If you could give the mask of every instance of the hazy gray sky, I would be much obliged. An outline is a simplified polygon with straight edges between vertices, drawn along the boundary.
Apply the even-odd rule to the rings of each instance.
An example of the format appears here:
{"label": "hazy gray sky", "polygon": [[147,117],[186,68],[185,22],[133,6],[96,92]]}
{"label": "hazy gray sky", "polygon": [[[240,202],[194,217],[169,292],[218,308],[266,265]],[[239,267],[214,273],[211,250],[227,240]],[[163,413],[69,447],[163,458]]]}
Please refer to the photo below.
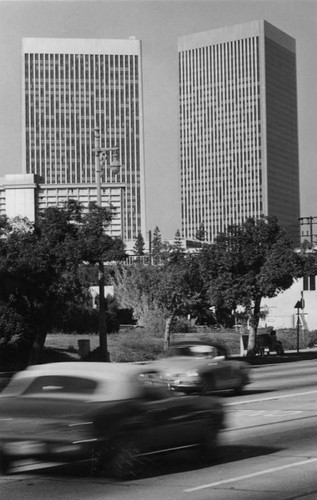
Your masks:
{"label": "hazy gray sky", "polygon": [[145,147],[147,224],[149,229],[159,226],[164,238],[173,238],[176,231],[180,227],[179,206],[178,136],[178,80],[177,37],[183,35],[259,19],[264,19],[295,38],[297,45],[298,99],[301,192],[301,216],[317,216],[317,60],[317,0],[147,0],[85,1],[78,0],[0,1],[0,175],[21,172],[21,38],[26,37],[104,38],[126,38],[133,35],[142,41],[143,61]]}

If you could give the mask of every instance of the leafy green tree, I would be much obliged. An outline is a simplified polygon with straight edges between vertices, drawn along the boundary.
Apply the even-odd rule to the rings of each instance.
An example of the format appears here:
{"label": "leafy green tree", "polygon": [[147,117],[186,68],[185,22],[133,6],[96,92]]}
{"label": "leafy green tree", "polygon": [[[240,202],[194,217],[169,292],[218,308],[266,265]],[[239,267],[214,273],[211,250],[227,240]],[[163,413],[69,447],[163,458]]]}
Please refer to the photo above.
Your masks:
{"label": "leafy green tree", "polygon": [[33,231],[27,232],[11,228],[1,243],[0,254],[0,271],[10,276],[10,281],[14,280],[27,283],[27,287],[16,287],[10,295],[9,302],[16,312],[24,318],[25,324],[29,326],[33,333],[33,342],[36,347],[33,352],[32,361],[35,361],[35,350],[39,350],[44,344],[46,332],[51,324],[56,313],[64,308],[70,296],[78,286],[78,282],[72,279],[77,249],[73,247],[71,253],[64,252],[61,247],[69,248],[75,226],[70,226],[68,231],[64,231],[68,223],[66,213],[59,213],[49,208],[44,222],[42,215],[33,227]]}
{"label": "leafy green tree", "polygon": [[119,238],[115,238],[110,236],[106,233],[106,229],[111,220],[111,212],[108,208],[96,206],[96,203],[90,203],[88,212],[81,211],[79,221],[77,221],[78,225],[77,237],[79,246],[80,258],[92,264],[96,264],[101,260],[104,262],[119,261],[124,259],[126,255],[123,241]]}
{"label": "leafy green tree", "polygon": [[[0,221],[0,232],[3,236],[0,240],[0,272],[10,276],[11,293],[4,298],[24,320],[32,334],[30,363],[37,362],[39,354],[44,345],[47,333],[61,316],[66,314],[69,307],[75,304],[86,304],[88,299],[88,285],[81,278],[80,269],[84,261],[94,263],[113,260],[124,256],[124,246],[121,240],[114,239],[105,234],[105,228],[110,220],[110,212],[95,205],[91,205],[86,213],[78,202],[72,201],[63,207],[50,207],[41,214],[33,225],[18,225],[3,217]],[[13,287],[14,280],[23,285]]]}
{"label": "leafy green tree", "polygon": [[135,242],[134,249],[135,254],[138,256],[142,256],[144,255],[145,245],[144,239],[141,232],[139,232]]}
{"label": "leafy green tree", "polygon": [[206,291],[205,284],[200,274],[197,260],[195,256],[182,254],[176,260],[172,259],[157,268],[157,277],[154,286],[153,294],[158,307],[165,311],[166,318],[166,322],[164,338],[164,349],[167,349],[170,343],[170,338],[171,328],[176,315],[184,315],[191,314],[196,315],[202,309],[207,308],[206,299]]}
{"label": "leafy green tree", "polygon": [[111,211],[107,208],[100,207],[95,203],[90,203],[88,212],[79,211],[77,223],[78,228],[77,239],[77,243],[79,250],[80,260],[88,262],[91,264],[98,264],[99,302],[99,358],[103,361],[109,361],[109,356],[107,344],[107,315],[110,317],[109,313],[107,314],[107,302],[104,293],[105,277],[106,273],[104,263],[120,260],[125,258],[124,244],[120,238],[113,238],[106,233],[106,228],[111,220]]}
{"label": "leafy green tree", "polygon": [[163,248],[163,244],[162,239],[161,232],[158,226],[156,226],[153,232],[152,245],[152,260],[155,265],[159,262]]}
{"label": "leafy green tree", "polygon": [[171,247],[171,251],[175,254],[184,253],[184,250],[181,236],[180,231],[178,228],[175,234],[173,243]]}
{"label": "leafy green tree", "polygon": [[287,289],[292,285],[294,278],[301,276],[303,272],[303,261],[293,250],[291,242],[288,238],[275,217],[263,217],[258,220],[248,219],[242,226],[230,226],[226,232],[218,236],[214,245],[204,245],[199,257],[201,268],[201,274],[209,284],[209,294],[210,300],[216,307],[220,305],[228,310],[234,310],[238,304],[246,308],[250,329],[248,351],[249,356],[254,354],[256,334],[261,310],[261,301],[263,297],[273,297],[282,291]]}
{"label": "leafy green tree", "polygon": [[203,241],[205,241],[206,233],[204,223],[201,222],[199,226],[199,229],[197,230],[195,235],[196,239],[202,242]]}
{"label": "leafy green tree", "polygon": [[161,310],[166,320],[165,327],[165,348],[169,346],[171,328],[175,315],[183,315],[191,313],[196,314],[199,310],[207,307],[205,301],[206,291],[204,282],[201,278],[199,271],[198,263],[193,256],[187,256],[181,253],[177,259],[172,258],[160,261],[160,265],[147,266],[140,264],[136,264],[127,268],[118,269],[113,283],[115,287],[115,294],[121,306],[133,309],[136,318],[140,324],[144,324],[144,320],[151,311]]}
{"label": "leafy green tree", "polygon": [[112,277],[112,283],[115,289],[115,295],[121,308],[132,309],[135,318],[140,326],[144,326],[146,318],[150,310],[155,309],[153,291],[156,278],[156,266],[143,265],[142,263],[136,263],[130,266],[117,266]]}

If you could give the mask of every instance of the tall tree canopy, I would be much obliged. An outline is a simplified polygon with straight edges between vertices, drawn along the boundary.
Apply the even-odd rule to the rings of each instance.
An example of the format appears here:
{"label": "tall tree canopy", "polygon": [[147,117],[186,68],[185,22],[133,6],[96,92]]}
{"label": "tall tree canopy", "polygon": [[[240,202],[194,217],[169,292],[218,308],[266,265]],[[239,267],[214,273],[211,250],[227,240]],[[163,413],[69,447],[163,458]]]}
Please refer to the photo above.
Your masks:
{"label": "tall tree canopy", "polygon": [[169,345],[170,327],[175,315],[196,314],[201,310],[208,308],[205,302],[205,286],[200,274],[197,260],[194,256],[186,255],[182,252],[170,252],[168,258],[162,259],[159,265],[148,266],[139,263],[127,268],[117,269],[114,280],[115,292],[121,307],[133,308],[137,321],[142,324],[147,313],[151,310],[160,309],[166,318],[165,341],[165,347]]}
{"label": "tall tree canopy", "polygon": [[163,247],[161,232],[158,226],[156,226],[153,232],[152,245],[152,260],[154,264],[158,263],[160,259]]}
{"label": "tall tree canopy", "polygon": [[248,219],[242,226],[230,226],[226,232],[219,235],[213,245],[204,245],[199,258],[202,273],[209,282],[209,293],[210,301],[217,307],[233,310],[239,305],[244,306],[248,315],[250,330],[248,350],[248,355],[253,355],[255,347],[255,339],[260,316],[261,303],[262,297],[274,297],[280,292],[289,288],[292,284],[294,279],[303,274],[303,265],[302,260],[293,250],[291,242],[288,238],[275,217],[262,218],[258,220]]}
{"label": "tall tree canopy", "polygon": [[31,362],[36,361],[37,356],[44,344],[46,335],[58,317],[73,303],[84,304],[87,298],[88,288],[81,278],[80,268],[84,261],[96,264],[100,259],[107,260],[121,259],[124,254],[124,246],[121,240],[112,238],[105,233],[105,229],[111,218],[108,210],[92,204],[86,213],[77,201],[71,201],[63,207],[50,207],[40,215],[34,224],[17,224],[5,218],[0,220],[0,233],[4,233],[0,241],[0,273],[7,278],[1,284],[11,283],[7,294],[3,285],[3,305],[7,311],[9,306],[15,314],[22,318],[30,333],[29,342],[33,347]]}
{"label": "tall tree canopy", "polygon": [[143,256],[144,254],[145,246],[145,242],[142,234],[139,230],[135,243],[133,250],[137,256]]}
{"label": "tall tree canopy", "polygon": [[197,231],[196,232],[195,236],[197,240],[201,241],[205,241],[206,237],[206,232],[205,228],[204,223],[201,222]]}

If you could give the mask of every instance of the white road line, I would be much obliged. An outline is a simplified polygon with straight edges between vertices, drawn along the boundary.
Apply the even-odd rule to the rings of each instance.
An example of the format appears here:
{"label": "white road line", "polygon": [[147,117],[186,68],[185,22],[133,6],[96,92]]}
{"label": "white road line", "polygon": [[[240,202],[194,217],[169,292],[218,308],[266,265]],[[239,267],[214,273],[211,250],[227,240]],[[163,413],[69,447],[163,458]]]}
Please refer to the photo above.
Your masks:
{"label": "white road line", "polygon": [[305,392],[299,393],[293,393],[285,395],[277,395],[265,398],[252,399],[250,400],[240,401],[229,403],[225,403],[224,406],[232,406],[248,404],[256,402],[261,402],[265,401],[282,399],[300,396],[304,396],[317,393],[317,389],[312,391]]}
{"label": "white road line", "polygon": [[304,465],[310,464],[314,462],[317,462],[317,458],[310,459],[299,462],[269,469],[262,471],[246,475],[236,477],[225,480],[219,481],[212,483],[201,485],[197,487],[190,488],[183,490],[186,493],[197,491],[210,488],[221,485],[252,478],[259,476],[276,472],[287,469]]}

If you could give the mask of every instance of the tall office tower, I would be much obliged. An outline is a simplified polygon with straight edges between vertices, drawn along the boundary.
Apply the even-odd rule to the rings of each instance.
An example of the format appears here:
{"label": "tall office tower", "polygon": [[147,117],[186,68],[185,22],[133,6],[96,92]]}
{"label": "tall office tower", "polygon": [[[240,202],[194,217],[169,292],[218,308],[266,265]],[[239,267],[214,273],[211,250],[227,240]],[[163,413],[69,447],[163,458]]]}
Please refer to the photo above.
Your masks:
{"label": "tall office tower", "polygon": [[[120,153],[121,171],[116,178],[105,165],[101,182],[101,205],[113,204],[113,200],[118,198],[118,192],[122,193],[122,224],[121,233],[125,240],[135,240],[139,231],[145,233],[145,211],[142,92],[141,42],[132,37],[128,40],[23,38],[23,173],[37,173],[43,180],[41,206],[76,197],[85,203],[97,200],[95,172],[94,129],[100,128],[101,147],[108,148],[118,145]],[[120,199],[117,203],[120,212]]]}
{"label": "tall office tower", "polygon": [[265,21],[254,21],[243,24],[180,37],[178,41],[179,62],[180,114],[180,148],[182,225],[183,237],[193,238],[203,223],[207,241],[211,241],[230,224],[240,224],[249,217],[259,218],[263,214],[277,216],[280,223],[297,243],[299,235],[299,179],[296,65],[295,40]]}

